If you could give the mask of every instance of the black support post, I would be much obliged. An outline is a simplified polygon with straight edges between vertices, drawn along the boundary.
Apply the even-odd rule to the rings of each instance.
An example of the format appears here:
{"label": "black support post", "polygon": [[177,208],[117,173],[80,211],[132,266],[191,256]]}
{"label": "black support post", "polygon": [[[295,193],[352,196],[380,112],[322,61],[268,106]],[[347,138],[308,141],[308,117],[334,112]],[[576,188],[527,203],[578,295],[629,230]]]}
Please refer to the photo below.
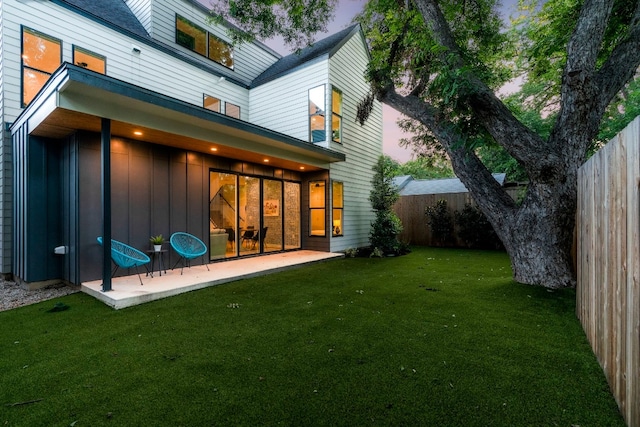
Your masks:
{"label": "black support post", "polygon": [[102,275],[103,279],[102,292],[112,291],[111,270],[111,236],[112,232],[111,227],[111,159],[110,151],[111,133],[111,120],[102,118],[101,123],[101,156],[102,164],[101,166],[102,216],[103,257],[103,271]]}

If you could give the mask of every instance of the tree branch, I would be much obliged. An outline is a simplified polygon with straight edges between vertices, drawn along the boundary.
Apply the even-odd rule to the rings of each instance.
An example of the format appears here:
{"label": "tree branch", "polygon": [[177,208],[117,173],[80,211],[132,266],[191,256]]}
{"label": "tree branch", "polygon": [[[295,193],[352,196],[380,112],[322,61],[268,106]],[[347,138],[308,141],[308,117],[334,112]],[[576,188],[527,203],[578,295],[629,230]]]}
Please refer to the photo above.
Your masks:
{"label": "tree branch", "polygon": [[596,84],[601,90],[601,95],[599,99],[601,108],[606,108],[616,95],[633,77],[640,64],[640,1],[638,1],[629,32],[629,36],[619,44],[615,48],[609,58],[603,65],[598,72],[595,78]]}
{"label": "tree branch", "polygon": [[484,212],[500,212],[501,217],[489,218],[495,228],[503,225],[509,213],[515,215],[517,207],[512,198],[505,192],[478,158],[473,151],[459,142],[465,139],[463,135],[458,134],[453,125],[442,118],[437,109],[417,97],[411,96],[403,96],[397,93],[390,81],[378,94],[379,100],[427,126],[439,140],[449,155],[455,173],[472,193],[476,202],[485,206]]}
{"label": "tree branch", "polygon": [[[546,155],[549,151],[546,147],[546,142],[535,133],[521,123],[487,85],[476,77],[468,73],[467,80],[473,89],[468,101],[474,115],[497,142],[514,158],[524,164],[530,165],[530,168],[549,169],[545,165],[540,163],[540,159],[544,159],[542,163],[552,163],[558,160]],[[454,67],[461,68],[465,67],[465,62],[456,43],[450,28],[436,0],[413,0],[416,7],[421,14],[427,27],[431,30],[436,41],[447,49],[441,55],[443,60],[451,61],[452,54]],[[535,173],[532,169],[529,173]]]}

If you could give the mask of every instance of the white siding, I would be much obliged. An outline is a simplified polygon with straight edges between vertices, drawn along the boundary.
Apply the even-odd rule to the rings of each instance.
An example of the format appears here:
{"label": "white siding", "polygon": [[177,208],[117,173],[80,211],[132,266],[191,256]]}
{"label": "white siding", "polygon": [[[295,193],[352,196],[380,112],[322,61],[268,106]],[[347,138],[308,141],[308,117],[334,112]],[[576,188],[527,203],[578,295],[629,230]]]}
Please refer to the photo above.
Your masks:
{"label": "white siding", "polygon": [[347,161],[331,164],[330,173],[331,180],[344,182],[344,214],[343,236],[331,239],[331,251],[341,251],[348,248],[368,246],[369,240],[370,225],[375,217],[368,199],[372,188],[371,182],[373,174],[372,169],[382,152],[382,106],[376,101],[369,120],[362,127],[356,120],[357,105],[369,91],[369,86],[364,77],[368,61],[368,55],[360,34],[356,34],[330,59],[330,83],[343,92],[342,144],[332,142],[330,148],[345,153]]}
{"label": "white siding", "polygon": [[231,42],[224,27],[206,22],[209,15],[198,6],[186,0],[153,0],[152,14],[153,38],[173,46],[194,58],[218,69],[225,74],[230,75],[247,85],[271,65],[277,61],[279,57],[253,43],[244,43],[234,47],[234,70],[229,69],[196,53],[175,44],[175,25],[176,13],[205,29],[223,41]]}
{"label": "white siding", "polygon": [[[5,8],[5,61],[4,66],[6,91],[5,106],[6,120],[11,121],[21,112],[20,104],[20,25],[22,24],[63,41],[63,61],[72,62],[72,45],[76,45],[105,56],[107,60],[107,75],[199,106],[203,104],[203,94],[208,94],[240,106],[243,121],[248,119],[248,89],[235,85],[228,81],[219,82],[218,77],[206,71],[181,61],[170,55],[148,45],[135,41],[116,31],[100,25],[89,19],[48,2],[32,2],[28,4],[15,0],[4,0]],[[133,43],[141,48],[141,53],[137,54],[132,51]]]}
{"label": "white siding", "polygon": [[[327,96],[329,63],[327,59],[312,64],[304,68],[252,89],[250,95],[251,112],[250,117],[251,122],[283,133],[305,141],[309,141],[309,121],[308,90],[323,84],[325,85],[325,97]],[[328,97],[325,102],[328,106]]]}
{"label": "white siding", "polygon": [[151,6],[152,0],[127,0],[126,3],[129,8],[134,14],[149,34],[153,37],[152,29],[151,16],[151,12],[152,8]]}

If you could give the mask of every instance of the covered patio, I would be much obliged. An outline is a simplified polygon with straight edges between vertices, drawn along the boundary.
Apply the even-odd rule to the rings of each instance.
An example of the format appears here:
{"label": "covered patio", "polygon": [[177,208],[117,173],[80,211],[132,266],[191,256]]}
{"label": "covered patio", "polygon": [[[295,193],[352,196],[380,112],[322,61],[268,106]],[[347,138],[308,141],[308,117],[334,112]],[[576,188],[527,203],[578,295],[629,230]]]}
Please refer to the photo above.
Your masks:
{"label": "covered patio", "polygon": [[301,250],[254,257],[250,257],[209,264],[209,272],[204,264],[184,269],[181,276],[180,268],[163,270],[161,276],[156,269],[153,276],[147,275],[141,267],[142,286],[136,272],[131,270],[132,275],[112,278],[112,291],[102,292],[102,280],[81,283],[81,291],[94,297],[115,309],[125,308],[199,289],[248,278],[299,267],[309,264],[344,257],[343,253],[333,253],[305,250]]}

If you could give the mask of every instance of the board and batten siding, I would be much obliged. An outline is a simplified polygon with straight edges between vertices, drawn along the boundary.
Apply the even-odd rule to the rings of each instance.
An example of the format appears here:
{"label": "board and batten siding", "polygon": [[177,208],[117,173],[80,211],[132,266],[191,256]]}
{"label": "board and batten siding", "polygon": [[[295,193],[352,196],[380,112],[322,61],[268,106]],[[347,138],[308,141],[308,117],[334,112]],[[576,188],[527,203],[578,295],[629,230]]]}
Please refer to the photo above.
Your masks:
{"label": "board and batten siding", "polygon": [[342,134],[343,141],[341,145],[332,141],[329,148],[346,154],[346,161],[331,164],[330,170],[331,180],[344,182],[344,214],[343,236],[331,238],[331,251],[342,251],[348,248],[369,246],[370,223],[375,219],[369,199],[372,188],[373,168],[382,152],[382,107],[376,100],[369,119],[362,127],[356,120],[357,105],[369,92],[369,86],[364,75],[369,59],[368,52],[360,33],[356,33],[330,58],[330,84],[342,92],[343,98]]}
{"label": "board and batten siding", "polygon": [[[250,95],[251,110],[249,119],[252,123],[263,126],[305,141],[309,141],[309,115],[308,90],[323,84],[328,88],[328,60],[322,60],[252,89]],[[329,99],[327,94],[328,90],[325,90],[325,101],[328,106]]]}
{"label": "board and batten siding", "polygon": [[193,58],[217,69],[224,74],[230,75],[247,85],[265,70],[280,58],[272,51],[264,49],[255,43],[243,43],[234,47],[234,69],[232,70],[185,48],[175,44],[175,26],[176,14],[180,15],[206,30],[220,39],[229,43],[231,42],[224,26],[215,24],[211,24],[206,21],[209,15],[205,8],[188,0],[154,0],[152,10],[152,26],[154,39],[173,46]]}
{"label": "board and batten siding", "polygon": [[6,84],[14,90],[6,92],[7,121],[12,121],[21,112],[20,103],[20,28],[21,24],[63,41],[63,61],[72,62],[72,46],[76,45],[105,56],[108,76],[199,106],[203,106],[203,95],[208,94],[240,106],[242,120],[248,120],[248,89],[236,85],[228,81],[220,82],[217,75],[179,60],[173,56],[146,44],[136,43],[142,51],[138,54],[132,52],[132,39],[123,34],[49,2],[25,4],[16,0],[4,0],[10,7],[5,8],[5,55],[14,59],[5,62]]}
{"label": "board and batten siding", "polygon": [[153,37],[152,28],[152,0],[127,0],[126,4],[129,8],[134,14],[145,29]]}
{"label": "board and batten siding", "polygon": [[638,117],[583,165],[578,169],[577,246],[577,269],[576,312],[594,352],[598,359],[623,416],[630,427],[640,427],[640,226],[640,117]]}

